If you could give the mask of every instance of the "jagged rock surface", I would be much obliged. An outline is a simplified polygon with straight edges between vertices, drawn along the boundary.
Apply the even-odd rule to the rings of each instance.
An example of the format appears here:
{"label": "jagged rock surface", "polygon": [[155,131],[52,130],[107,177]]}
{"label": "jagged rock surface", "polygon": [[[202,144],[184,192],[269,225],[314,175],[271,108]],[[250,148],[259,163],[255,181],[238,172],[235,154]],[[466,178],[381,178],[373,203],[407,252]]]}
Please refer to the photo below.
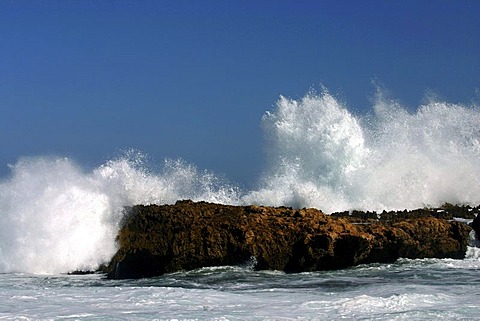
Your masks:
{"label": "jagged rock surface", "polygon": [[118,235],[119,250],[106,269],[109,278],[135,278],[156,276],[171,272],[209,266],[242,264],[254,257],[256,261],[255,269],[261,270],[265,269],[295,272],[337,269],[364,263],[381,262],[392,262],[399,258],[464,258],[471,228],[464,224],[430,217],[381,221],[370,218],[360,222],[358,218],[328,216],[315,209],[294,209],[282,207],[277,208],[258,206],[229,206],[203,202],[179,201],[175,205],[147,206],[140,205],[132,207]]}

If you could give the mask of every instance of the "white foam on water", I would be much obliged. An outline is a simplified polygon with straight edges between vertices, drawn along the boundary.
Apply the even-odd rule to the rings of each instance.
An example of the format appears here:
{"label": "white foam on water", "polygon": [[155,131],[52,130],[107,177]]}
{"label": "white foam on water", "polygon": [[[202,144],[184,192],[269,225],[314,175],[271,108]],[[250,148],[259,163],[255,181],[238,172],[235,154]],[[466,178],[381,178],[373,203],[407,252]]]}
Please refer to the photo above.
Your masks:
{"label": "white foam on water", "polygon": [[262,179],[260,188],[245,195],[244,202],[279,206],[284,205],[296,207],[316,207],[328,212],[352,209],[379,210],[392,210],[411,209],[426,206],[439,206],[445,202],[476,205],[480,204],[480,185],[477,178],[480,174],[480,109],[476,105],[468,106],[432,100],[421,106],[413,113],[406,110],[397,102],[386,99],[379,93],[371,115],[360,117],[349,112],[344,104],[327,92],[321,94],[309,93],[300,100],[280,98],[274,111],[267,113],[263,120],[269,138],[270,166]]}

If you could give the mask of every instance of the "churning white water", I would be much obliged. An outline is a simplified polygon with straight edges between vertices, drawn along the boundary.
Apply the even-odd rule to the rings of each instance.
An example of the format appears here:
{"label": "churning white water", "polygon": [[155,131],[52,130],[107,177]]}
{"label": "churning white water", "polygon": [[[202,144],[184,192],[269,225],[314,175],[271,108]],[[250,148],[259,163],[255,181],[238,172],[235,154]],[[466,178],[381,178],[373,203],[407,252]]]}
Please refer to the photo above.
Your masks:
{"label": "churning white water", "polygon": [[480,186],[478,179],[480,172],[480,109],[476,106],[469,106],[433,101],[419,107],[416,112],[410,113],[394,101],[388,101],[379,94],[374,106],[373,114],[361,117],[353,115],[341,103],[328,93],[319,94],[311,93],[298,101],[281,97],[274,111],[266,114],[263,120],[269,137],[268,146],[270,150],[270,167],[262,180],[262,188],[247,195],[243,200],[270,205],[287,205],[295,207],[316,207],[328,212],[352,209],[382,210],[411,209],[426,206],[438,206],[445,202],[476,205],[480,203]]}
{"label": "churning white water", "polygon": [[189,199],[223,203],[234,202],[237,195],[236,189],[224,183],[207,171],[200,172],[193,166],[180,161],[166,160],[162,173],[152,174],[146,170],[142,161],[143,156],[137,153],[126,157],[110,161],[88,173],[84,172],[70,160],[65,158],[24,158],[12,167],[12,174],[10,178],[0,183],[0,272],[60,273],[75,270],[91,270],[108,261],[116,251],[115,239],[123,213],[124,206],[154,203],[160,204],[173,203],[179,199]]}
{"label": "churning white water", "polygon": [[478,320],[478,297],[480,293],[480,281],[478,277],[480,261],[474,248],[470,248],[472,253],[465,260],[437,259],[411,260],[400,260],[393,264],[370,264],[337,271],[289,274],[271,271],[253,271],[247,267],[212,267],[174,273],[148,279],[132,280],[105,280],[99,275],[72,276],[68,275],[45,276],[26,274],[0,274],[0,320],[262,320],[453,320]]}
{"label": "churning white water", "polygon": [[356,208],[372,210],[415,208],[426,206],[438,206],[445,202],[480,205],[480,160],[480,110],[477,105],[467,106],[432,100],[411,113],[395,102],[378,97],[371,114],[360,116],[352,114],[341,102],[326,92],[321,94],[310,93],[298,101],[280,97],[274,110],[266,113],[262,121],[266,131],[269,165],[255,189],[246,192],[207,171],[202,171],[180,160],[167,160],[160,171],[152,172],[141,154],[132,152],[123,157],[109,161],[87,173],[69,159],[63,158],[30,157],[21,159],[11,167],[11,175],[0,182],[0,272],[57,273],[81,269],[94,269],[111,258],[116,249],[114,240],[123,214],[124,206],[153,203],[160,204],[173,203],[180,199],[202,200],[230,204],[256,204],[301,207],[314,207],[330,212]]}

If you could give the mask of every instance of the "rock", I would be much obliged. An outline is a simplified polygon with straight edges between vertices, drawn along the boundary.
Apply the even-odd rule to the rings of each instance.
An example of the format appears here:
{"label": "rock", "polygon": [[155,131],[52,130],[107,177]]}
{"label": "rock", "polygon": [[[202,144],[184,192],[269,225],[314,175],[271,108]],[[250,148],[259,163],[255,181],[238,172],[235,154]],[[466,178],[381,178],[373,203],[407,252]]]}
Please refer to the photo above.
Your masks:
{"label": "rock", "polygon": [[296,272],[338,269],[364,263],[381,262],[392,262],[399,258],[463,258],[466,250],[470,228],[464,224],[431,217],[423,217],[416,219],[399,219],[387,222],[373,219],[373,215],[366,215],[363,221],[358,218],[328,216],[315,209],[295,209],[283,207],[245,206],[221,205],[203,202],[181,201],[173,205],[133,206],[118,235],[119,249],[105,270],[109,278],[133,278],[150,277],[181,270],[188,270],[207,266],[234,265],[242,264],[254,257],[256,262],[255,269],[262,270],[266,269]]}
{"label": "rock", "polygon": [[403,219],[425,217],[432,217],[450,220],[454,218],[473,219],[480,213],[480,207],[473,207],[466,205],[453,205],[449,203],[444,203],[440,208],[423,208],[406,211],[408,210],[398,211],[384,211],[378,214],[375,212],[367,212],[355,210],[350,212],[348,211],[332,213],[331,215],[337,217],[348,217],[352,220],[363,221],[370,219],[386,221],[390,221],[399,219]]}
{"label": "rock", "polygon": [[475,232],[476,240],[480,240],[480,215],[477,215],[473,220],[471,224],[472,227]]}
{"label": "rock", "polygon": [[69,275],[84,275],[93,274],[97,273],[97,271],[89,270],[76,270],[66,273]]}

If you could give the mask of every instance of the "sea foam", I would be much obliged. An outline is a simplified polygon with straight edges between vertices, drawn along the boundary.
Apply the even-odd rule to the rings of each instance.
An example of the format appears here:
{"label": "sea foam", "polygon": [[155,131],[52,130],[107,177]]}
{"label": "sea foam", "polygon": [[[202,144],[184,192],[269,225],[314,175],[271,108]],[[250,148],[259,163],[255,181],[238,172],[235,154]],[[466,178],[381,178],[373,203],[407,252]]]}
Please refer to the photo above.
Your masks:
{"label": "sea foam", "polygon": [[430,100],[412,113],[403,108],[398,102],[385,99],[380,93],[377,97],[372,113],[360,116],[352,114],[341,102],[328,93],[318,94],[310,93],[299,101],[280,97],[275,110],[264,115],[263,123],[267,131],[270,165],[261,181],[260,187],[243,198],[248,203],[260,203],[268,205],[284,205],[296,207],[316,207],[328,212],[356,209],[377,210],[392,210],[411,209],[426,206],[438,206],[445,202],[476,205],[480,204],[480,186],[478,179],[480,172],[480,110],[477,105],[469,106]]}
{"label": "sea foam", "polygon": [[125,206],[155,203],[159,204],[172,203],[179,199],[203,200],[220,203],[234,203],[238,197],[236,189],[222,182],[214,175],[205,171],[199,171],[193,166],[179,160],[166,160],[161,173],[153,174],[145,169],[141,154],[135,153],[108,162],[90,172],[85,172],[67,158],[47,158],[43,157],[23,158],[11,167],[12,173],[10,178],[0,183],[0,273],[17,272],[44,273],[48,274],[81,270],[93,270],[110,259],[116,251],[115,239]]}
{"label": "sea foam", "polygon": [[87,172],[68,158],[44,157],[26,157],[11,166],[11,175],[0,182],[0,272],[60,273],[75,270],[91,270],[108,261],[116,251],[115,238],[123,215],[124,207],[136,204],[171,204],[181,199],[187,199],[237,205],[248,204],[301,207],[316,207],[328,213],[352,209],[384,210],[438,206],[445,202],[475,205],[480,204],[480,160],[480,111],[477,105],[468,106],[431,100],[412,113],[396,102],[378,95],[371,113],[360,115],[352,114],[343,103],[328,92],[319,94],[311,92],[299,100],[280,97],[274,109],[265,114],[262,121],[267,136],[268,164],[255,189],[244,191],[209,171],[201,170],[181,160],[166,160],[159,171],[153,171],[144,154],[132,151]]}

